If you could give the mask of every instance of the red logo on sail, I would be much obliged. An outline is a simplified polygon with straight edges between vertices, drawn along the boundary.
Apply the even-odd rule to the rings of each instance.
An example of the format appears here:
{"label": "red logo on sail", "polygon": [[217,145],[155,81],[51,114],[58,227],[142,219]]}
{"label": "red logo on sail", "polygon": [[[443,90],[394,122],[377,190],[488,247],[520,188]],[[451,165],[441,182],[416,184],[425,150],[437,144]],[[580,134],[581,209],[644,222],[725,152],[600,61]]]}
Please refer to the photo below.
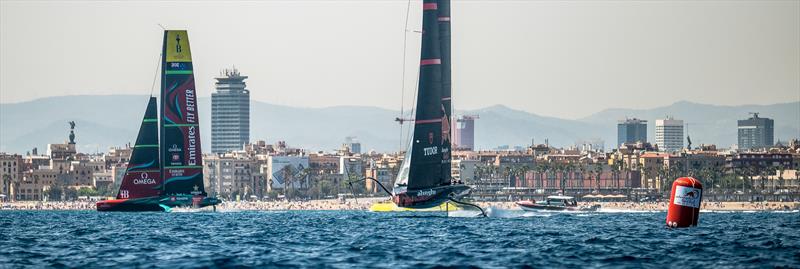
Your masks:
{"label": "red logo on sail", "polygon": [[443,114],[441,127],[442,135],[442,143],[443,145],[446,141],[449,142],[450,140],[450,125],[448,117],[446,113],[444,105],[442,105],[442,112]]}

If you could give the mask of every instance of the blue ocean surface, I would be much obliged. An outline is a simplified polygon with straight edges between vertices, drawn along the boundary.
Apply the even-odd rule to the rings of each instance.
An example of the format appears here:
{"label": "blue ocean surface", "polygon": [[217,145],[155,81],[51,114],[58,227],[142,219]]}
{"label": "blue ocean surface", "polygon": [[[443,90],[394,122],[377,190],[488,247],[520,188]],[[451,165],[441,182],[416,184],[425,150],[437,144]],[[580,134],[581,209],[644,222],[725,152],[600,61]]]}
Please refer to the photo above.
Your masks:
{"label": "blue ocean surface", "polygon": [[358,211],[217,212],[127,213],[81,211],[0,211],[0,267],[19,268],[61,267],[82,268],[116,267],[169,268],[243,267],[388,268],[479,267],[483,268],[544,267],[580,268],[591,267],[635,268],[727,268],[800,267],[800,214],[770,212],[748,213],[701,213],[699,227],[687,229],[666,229],[664,212],[631,213],[627,212],[575,214],[506,212],[487,218],[447,217],[441,212],[378,213]]}

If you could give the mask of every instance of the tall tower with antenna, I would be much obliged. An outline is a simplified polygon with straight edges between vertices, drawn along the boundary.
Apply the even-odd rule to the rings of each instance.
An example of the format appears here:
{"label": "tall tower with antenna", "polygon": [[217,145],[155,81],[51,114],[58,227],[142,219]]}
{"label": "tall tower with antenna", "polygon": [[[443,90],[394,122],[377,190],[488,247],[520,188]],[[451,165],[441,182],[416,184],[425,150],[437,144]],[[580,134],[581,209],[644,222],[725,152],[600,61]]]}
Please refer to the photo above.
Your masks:
{"label": "tall tower with antenna", "polygon": [[216,90],[212,95],[211,126],[211,145],[213,153],[222,153],[234,150],[241,150],[244,144],[250,141],[250,96],[244,80],[249,77],[241,75],[237,69],[234,67],[222,70],[215,84]]}

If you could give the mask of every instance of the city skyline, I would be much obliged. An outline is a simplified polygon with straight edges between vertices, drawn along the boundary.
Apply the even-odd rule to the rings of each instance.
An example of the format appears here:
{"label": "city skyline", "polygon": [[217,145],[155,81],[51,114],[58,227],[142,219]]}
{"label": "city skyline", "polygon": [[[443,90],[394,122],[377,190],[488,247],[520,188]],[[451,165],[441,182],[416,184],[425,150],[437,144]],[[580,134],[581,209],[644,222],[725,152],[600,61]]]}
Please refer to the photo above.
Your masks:
{"label": "city skyline", "polygon": [[[457,109],[474,109],[500,104],[540,115],[569,119],[583,118],[603,109],[622,107],[636,109],[665,106],[681,100],[718,105],[767,104],[800,101],[800,11],[798,2],[606,3],[500,2],[491,6],[477,0],[453,3],[454,63],[453,67],[454,103]],[[213,78],[221,69],[234,64],[251,77],[248,83],[255,101],[302,107],[327,107],[345,105],[374,106],[395,110],[400,108],[403,42],[406,1],[298,2],[250,2],[234,7],[220,7],[213,2],[192,5],[182,2],[171,3],[166,9],[152,2],[103,2],[86,6],[67,3],[2,1],[2,67],[0,73],[0,103],[15,103],[49,96],[95,94],[147,94],[152,83],[161,29],[156,24],[190,29],[197,66],[198,96],[207,97],[213,90]],[[406,62],[405,107],[410,108],[415,82],[419,35],[413,33],[419,26],[418,2],[411,2]],[[322,18],[329,23],[281,26],[288,18],[302,15]],[[51,79],[30,84],[39,73],[30,70],[47,71]],[[224,30],[236,39],[219,43],[217,33]],[[176,16],[168,15],[171,7],[191,10]],[[203,19],[208,16],[228,18],[211,22]],[[501,27],[509,21],[526,27]],[[109,56],[125,65],[108,63]],[[560,109],[566,101],[575,108]],[[650,98],[658,91],[660,98]]]}
{"label": "city skyline", "polygon": [[[749,117],[748,112],[760,112],[762,116],[775,119],[775,139],[783,142],[799,136],[800,101],[781,105],[722,107],[682,102],[667,107],[644,110],[631,110],[619,109],[604,111],[579,120],[569,120],[545,117],[501,106],[493,106],[478,110],[456,111],[456,115],[479,115],[480,119],[476,121],[474,141],[477,149],[490,149],[504,145],[515,146],[530,145],[532,138],[537,143],[544,143],[547,138],[551,145],[569,146],[582,141],[604,140],[607,149],[613,148],[617,137],[617,121],[626,117],[635,117],[652,121],[668,116],[684,120],[687,126],[686,135],[691,135],[693,145],[714,144],[720,147],[729,147],[736,143],[736,121]],[[148,95],[117,95],[113,96],[88,96],[56,97],[18,104],[0,104],[0,151],[24,152],[38,146],[41,150],[49,141],[63,141],[68,133],[68,121],[78,121],[77,140],[81,151],[89,152],[134,141],[138,119],[141,115],[141,106],[120,104],[145,104]],[[394,120],[399,111],[368,107],[337,107],[321,109],[290,107],[251,101],[251,140],[284,141],[294,146],[323,150],[332,150],[339,147],[346,136],[358,136],[365,152],[373,149],[383,152],[396,151],[407,144],[401,142],[400,126]],[[211,98],[199,98],[203,150],[211,150]],[[307,135],[309,126],[326,131],[317,135]],[[649,124],[647,137],[655,137],[655,124]],[[62,104],[72,104],[73,109],[63,110]],[[116,113],[96,113],[99,111],[116,111]]]}
{"label": "city skyline", "polygon": [[[157,264],[180,268],[233,267],[535,267],[629,267],[642,266],[799,267],[796,222],[800,209],[800,0],[633,1],[507,0],[0,0],[0,219],[5,219],[0,262],[11,267],[121,267]],[[678,228],[706,243],[680,247],[698,240],[675,237]]]}

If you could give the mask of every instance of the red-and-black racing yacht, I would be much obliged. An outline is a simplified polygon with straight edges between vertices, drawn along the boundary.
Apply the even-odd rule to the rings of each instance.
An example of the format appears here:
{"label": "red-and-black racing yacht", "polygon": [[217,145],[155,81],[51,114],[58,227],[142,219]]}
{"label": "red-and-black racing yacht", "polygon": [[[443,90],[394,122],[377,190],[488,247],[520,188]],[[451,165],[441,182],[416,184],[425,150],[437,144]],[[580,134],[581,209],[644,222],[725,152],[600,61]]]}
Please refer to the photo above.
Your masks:
{"label": "red-and-black racing yacht", "polygon": [[161,66],[161,118],[157,113],[155,97],[150,97],[135,145],[118,193],[115,200],[101,201],[97,203],[97,211],[167,211],[175,207],[201,207],[218,205],[220,201],[214,197],[208,197],[203,185],[202,153],[200,145],[199,120],[191,54],[187,32],[183,30],[165,30]]}
{"label": "red-and-black racing yacht", "polygon": [[[457,200],[467,195],[471,188],[460,182],[453,182],[451,176],[451,140],[450,123],[452,118],[451,87],[450,0],[425,0],[423,4],[423,24],[419,79],[412,138],[392,191],[384,190],[392,196],[392,200],[398,207],[415,208],[428,208],[438,206],[449,200],[459,203],[464,203]],[[379,183],[376,179],[368,178]]]}

